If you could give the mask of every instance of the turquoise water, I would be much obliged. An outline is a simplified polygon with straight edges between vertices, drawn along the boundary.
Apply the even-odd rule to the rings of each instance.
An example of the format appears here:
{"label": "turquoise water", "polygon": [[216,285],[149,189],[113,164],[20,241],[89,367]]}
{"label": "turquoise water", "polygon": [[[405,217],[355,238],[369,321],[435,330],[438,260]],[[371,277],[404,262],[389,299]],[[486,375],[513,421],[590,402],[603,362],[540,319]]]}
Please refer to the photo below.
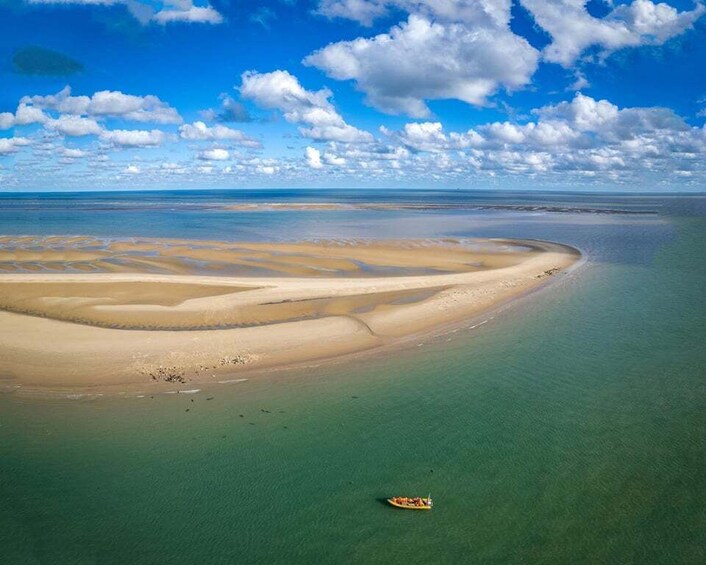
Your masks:
{"label": "turquoise water", "polygon": [[[209,389],[193,396],[119,397],[83,400],[0,397],[0,562],[12,563],[704,563],[706,521],[706,318],[704,311],[706,224],[702,199],[669,199],[657,203],[661,214],[629,216],[484,210],[435,213],[281,212],[246,218],[214,220],[208,211],[186,211],[188,227],[173,218],[172,237],[233,222],[231,233],[249,234],[252,239],[311,237],[480,235],[547,238],[579,246],[587,254],[587,264],[558,283],[506,309],[485,324],[410,345],[403,352],[275,374]],[[431,513],[398,512],[380,502],[385,495],[431,493],[437,505]],[[25,219],[26,211],[16,212],[2,227],[8,233],[59,233]],[[156,235],[167,223],[122,219],[135,235]],[[84,211],[85,234],[108,236],[105,219],[94,220]],[[79,222],[76,210],[66,222]]]}

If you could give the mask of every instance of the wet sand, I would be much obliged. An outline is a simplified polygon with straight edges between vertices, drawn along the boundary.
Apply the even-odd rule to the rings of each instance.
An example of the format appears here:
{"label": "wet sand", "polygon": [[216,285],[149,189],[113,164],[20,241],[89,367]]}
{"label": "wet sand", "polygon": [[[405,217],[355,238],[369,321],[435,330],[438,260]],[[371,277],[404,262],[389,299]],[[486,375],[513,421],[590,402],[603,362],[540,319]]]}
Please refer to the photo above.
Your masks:
{"label": "wet sand", "polygon": [[267,244],[145,239],[106,241],[83,237],[22,238],[0,237],[0,379],[4,388],[93,388],[137,385],[157,388],[167,385],[218,381],[240,372],[323,359],[393,344],[411,335],[468,318],[533,289],[572,265],[580,256],[574,249],[556,243],[512,240],[335,241]]}

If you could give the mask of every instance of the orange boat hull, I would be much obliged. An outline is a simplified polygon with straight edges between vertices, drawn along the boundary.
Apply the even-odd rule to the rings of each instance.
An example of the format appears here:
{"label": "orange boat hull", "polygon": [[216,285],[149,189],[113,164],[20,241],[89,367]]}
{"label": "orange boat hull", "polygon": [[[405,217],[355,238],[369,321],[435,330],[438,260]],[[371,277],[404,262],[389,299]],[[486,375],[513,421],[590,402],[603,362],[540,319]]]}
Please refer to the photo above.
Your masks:
{"label": "orange boat hull", "polygon": [[401,503],[397,502],[392,499],[387,499],[387,502],[391,505],[395,507],[403,509],[416,510],[431,510],[432,507],[426,504],[419,505]]}

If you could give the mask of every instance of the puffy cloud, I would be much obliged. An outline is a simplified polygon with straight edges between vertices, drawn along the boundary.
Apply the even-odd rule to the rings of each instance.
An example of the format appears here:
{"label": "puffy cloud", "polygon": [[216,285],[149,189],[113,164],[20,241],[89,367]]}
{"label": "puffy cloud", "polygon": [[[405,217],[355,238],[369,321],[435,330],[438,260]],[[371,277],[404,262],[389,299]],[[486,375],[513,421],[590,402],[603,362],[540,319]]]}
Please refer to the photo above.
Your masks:
{"label": "puffy cloud", "polygon": [[270,158],[262,159],[264,158],[254,157],[256,158],[243,159],[234,167],[228,167],[229,171],[237,171],[241,173],[256,175],[265,175],[269,176],[277,174],[288,168],[282,166],[282,162],[276,159]]}
{"label": "puffy cloud", "polygon": [[366,93],[369,103],[381,110],[390,113],[405,113],[414,117],[423,117],[430,114],[425,99],[457,99],[476,105],[484,105],[488,97],[502,87],[511,90],[528,85],[537,66],[539,54],[526,40],[512,33],[508,27],[509,5],[506,18],[496,19],[485,17],[478,24],[433,22],[423,15],[410,15],[408,21],[392,28],[389,32],[368,39],[360,38],[331,44],[305,58],[303,63],[322,69],[328,76],[340,80],[354,80],[358,88]]}
{"label": "puffy cloud", "polygon": [[505,122],[498,122],[482,125],[475,130],[470,130],[464,133],[452,132],[447,135],[443,130],[442,124],[438,122],[408,123],[399,133],[384,131],[388,136],[416,151],[435,153],[459,149],[486,147],[496,147],[508,144],[520,144],[528,142],[546,147],[567,143],[581,135],[565,123],[556,121],[549,121],[522,125]]}
{"label": "puffy cloud", "polygon": [[155,12],[154,6],[156,2],[149,0],[26,0],[29,4],[64,5],[106,6],[125,5],[130,13],[140,22],[144,24],[154,22],[163,25],[171,23],[194,23],[219,24],[224,21],[222,15],[209,4],[200,7],[194,6],[192,0],[164,0],[160,10]]}
{"label": "puffy cloud", "polygon": [[337,125],[330,124],[328,125],[316,125],[309,128],[300,128],[301,134],[312,139],[317,140],[329,141],[334,140],[349,143],[353,143],[366,142],[372,140],[372,135],[347,124]]}
{"label": "puffy cloud", "polygon": [[345,158],[330,152],[326,152],[324,155],[324,159],[327,164],[339,167],[342,167],[346,165],[346,160]]}
{"label": "puffy cloud", "polygon": [[100,135],[103,130],[95,120],[78,116],[67,115],[51,120],[47,123],[47,127],[65,136],[73,136]]}
{"label": "puffy cloud", "polygon": [[131,174],[141,174],[141,170],[138,166],[131,164],[124,169],[124,173]]}
{"label": "puffy cloud", "polygon": [[191,2],[180,2],[187,5],[177,8],[166,8],[159,11],[152,17],[153,21],[163,25],[173,23],[196,23],[219,24],[224,21],[222,15],[211,6],[199,7],[193,6]]}
{"label": "puffy cloud", "polygon": [[659,45],[692,27],[694,22],[704,13],[704,6],[700,2],[690,11],[679,12],[667,3],[654,3],[649,0],[635,0],[631,3],[618,6],[601,19],[590,15],[586,8],[587,0],[520,0],[521,4],[532,14],[537,24],[551,35],[553,41],[544,51],[544,58],[548,61],[558,63],[566,67],[570,66],[585,50],[592,46],[597,46],[606,52],[611,52],[624,47],[644,45]]}
{"label": "puffy cloud", "polygon": [[104,130],[100,136],[102,140],[111,144],[123,147],[151,147],[160,145],[166,139],[166,134],[160,130]]}
{"label": "puffy cloud", "polygon": [[399,136],[399,140],[407,146],[416,150],[427,151],[440,151],[446,148],[447,144],[447,139],[442,130],[442,124],[439,122],[425,122],[421,123],[409,123],[404,126],[403,131]]}
{"label": "puffy cloud", "polygon": [[314,169],[319,169],[323,167],[321,160],[321,152],[315,148],[308,146],[305,151],[308,166]]}
{"label": "puffy cloud", "polygon": [[13,113],[9,112],[2,112],[0,115],[0,130],[4,130],[9,129],[13,127],[15,123],[15,117]]}
{"label": "puffy cloud", "polygon": [[15,126],[27,125],[35,123],[44,123],[50,118],[40,109],[24,103],[20,103],[17,108],[15,113],[9,112],[4,112],[0,113],[0,130],[3,130],[11,128]]}
{"label": "puffy cloud", "polygon": [[539,119],[525,123],[497,122],[485,124],[464,133],[444,133],[440,123],[409,123],[399,133],[385,131],[386,135],[417,151],[433,155],[442,153],[444,158],[436,165],[463,162],[474,169],[495,174],[561,174],[564,181],[581,177],[601,178],[615,182],[638,178],[648,173],[670,179],[677,175],[692,177],[706,177],[706,167],[700,163],[706,162],[706,129],[690,126],[670,110],[663,108],[620,108],[606,100],[597,100],[577,93],[573,100],[537,109],[534,113]]}
{"label": "puffy cloud", "polygon": [[503,26],[509,22],[510,14],[511,0],[321,0],[317,12],[328,17],[339,17],[354,20],[364,25],[370,25],[375,19],[388,14],[389,8],[395,8],[411,13],[420,14],[430,19],[448,22],[464,22],[475,25],[490,26]]}
{"label": "puffy cloud", "polygon": [[99,91],[90,96],[71,96],[71,88],[67,86],[57,94],[45,96],[26,96],[21,99],[21,105],[29,105],[36,110],[52,110],[63,114],[86,115],[100,119],[110,117],[139,122],[151,122],[165,124],[172,124],[181,123],[182,119],[176,110],[153,95],[137,96],[123,93],[119,91]]}
{"label": "puffy cloud", "polygon": [[664,108],[627,108],[621,110],[616,106],[606,100],[597,101],[588,96],[577,94],[572,101],[542,108],[534,112],[546,121],[558,120],[562,121],[578,132],[592,132],[600,138],[615,140],[632,138],[639,134],[671,131],[676,132],[690,131],[690,127],[678,116],[671,110]]}
{"label": "puffy cloud", "polygon": [[87,156],[88,154],[87,152],[80,149],[74,148],[63,148],[63,156],[72,159],[77,158],[81,158]]}
{"label": "puffy cloud", "polygon": [[606,100],[602,100],[598,101],[588,96],[577,94],[573,100],[569,102],[562,102],[554,106],[550,106],[537,110],[536,113],[543,117],[548,118],[554,117],[568,121],[581,131],[595,131],[617,118],[619,111],[617,107]]}
{"label": "puffy cloud", "polygon": [[357,21],[362,24],[368,26],[372,24],[374,20],[386,14],[386,2],[381,1],[359,0],[322,0],[317,10],[318,13],[331,18],[337,17],[349,19]]}
{"label": "puffy cloud", "polygon": [[352,143],[372,141],[372,135],[368,132],[360,130],[346,123],[329,100],[332,94],[330,90],[309,91],[303,88],[296,77],[283,69],[268,73],[261,73],[250,71],[243,73],[240,92],[243,97],[252,100],[263,108],[280,110],[287,121],[307,125],[299,129],[302,135],[316,140],[339,141]]}
{"label": "puffy cloud", "polygon": [[481,129],[486,132],[486,136],[491,139],[497,140],[501,143],[514,144],[521,143],[525,140],[527,126],[524,127],[506,122],[502,123],[495,123],[482,127]]}
{"label": "puffy cloud", "polygon": [[179,127],[179,134],[182,139],[194,141],[216,141],[227,140],[234,141],[242,145],[249,147],[260,147],[261,145],[258,141],[249,137],[241,131],[237,130],[221,125],[217,125],[210,127],[200,120],[191,124],[186,124]]}
{"label": "puffy cloud", "polygon": [[[314,164],[307,159],[309,167],[318,168],[329,165],[335,168],[330,170],[338,177],[343,172],[347,174],[362,175],[365,179],[371,174],[377,175],[389,173],[393,169],[396,175],[404,173],[400,164],[402,161],[411,166],[410,157],[411,153],[406,147],[387,145],[377,142],[353,145],[335,142],[327,143],[327,149],[323,154],[318,150],[314,153],[307,151],[307,156],[311,155]],[[429,171],[419,170],[420,174],[425,174]],[[321,167],[312,167],[319,162]],[[387,132],[392,136],[392,132]]]}
{"label": "puffy cloud", "polygon": [[207,160],[222,161],[227,160],[231,157],[227,150],[220,148],[214,148],[202,151],[198,154],[198,158],[202,160]]}
{"label": "puffy cloud", "polygon": [[163,162],[159,167],[161,172],[171,173],[176,174],[181,174],[186,173],[188,169],[185,165],[181,163],[169,162]]}
{"label": "puffy cloud", "polygon": [[[72,137],[92,135],[100,136],[101,140],[117,147],[147,147],[159,145],[166,139],[166,133],[160,130],[108,130],[98,121],[110,117],[119,117],[126,120],[141,121],[151,121],[159,123],[176,123],[182,121],[176,110],[164,103],[155,96],[139,96],[127,95],[117,91],[100,91],[90,96],[72,96],[70,88],[66,87],[57,94],[45,96],[26,96],[21,99],[15,113],[6,112],[0,113],[0,129],[39,123],[44,124],[45,128],[60,135]],[[249,139],[245,138],[240,142],[248,144]],[[8,151],[12,148],[5,144]]]}
{"label": "puffy cloud", "polygon": [[26,96],[20,100],[20,104],[28,104],[39,109],[53,110],[60,113],[77,115],[86,114],[91,98],[87,96],[71,96],[71,87],[66,85],[62,90],[55,94],[43,96],[42,95]]}
{"label": "puffy cloud", "polygon": [[[320,0],[317,12],[326,16],[348,18],[368,26],[377,18],[402,10],[410,15],[406,21],[392,27],[389,32],[372,37],[333,43],[304,58],[305,64],[315,66],[336,80],[353,80],[372,106],[389,113],[425,117],[430,113],[425,101],[437,99],[458,99],[474,105],[482,105],[499,89],[515,90],[529,85],[541,55],[524,39],[510,30],[512,0]],[[658,45],[690,28],[706,9],[699,0],[691,11],[679,12],[668,4],[642,0],[617,6],[604,18],[592,17],[586,9],[587,0],[520,0],[536,21],[552,38],[552,42],[543,52],[544,59],[568,67],[587,49],[597,45],[605,54],[624,47],[643,45]],[[578,73],[573,90],[585,88],[589,82]]]}
{"label": "puffy cloud", "polygon": [[440,122],[416,122],[407,124],[398,131],[380,129],[386,141],[355,144],[328,142],[323,149],[307,148],[301,165],[309,170],[333,166],[326,172],[334,178],[362,181],[375,179],[379,182],[394,182],[404,177],[443,183],[473,182],[479,178],[541,183],[545,186],[558,182],[562,185],[638,186],[647,183],[665,186],[706,182],[706,127],[692,127],[670,110],[663,108],[620,108],[608,101],[577,94],[572,100],[536,109],[532,120],[485,123],[465,132],[446,132]]}
{"label": "puffy cloud", "polygon": [[11,138],[0,138],[0,155],[4,155],[16,152],[20,146],[21,147],[26,146],[30,144],[30,140],[26,138],[20,137],[15,137]]}
{"label": "puffy cloud", "polygon": [[176,110],[153,95],[141,96],[128,95],[118,91],[100,91],[93,94],[87,109],[87,114],[95,116],[102,116],[119,117],[123,119],[141,122],[153,122],[166,124],[171,123],[178,123],[182,121]]}
{"label": "puffy cloud", "polygon": [[47,119],[47,117],[40,109],[21,103],[18,107],[15,113],[15,125],[26,125],[34,123],[44,123]]}

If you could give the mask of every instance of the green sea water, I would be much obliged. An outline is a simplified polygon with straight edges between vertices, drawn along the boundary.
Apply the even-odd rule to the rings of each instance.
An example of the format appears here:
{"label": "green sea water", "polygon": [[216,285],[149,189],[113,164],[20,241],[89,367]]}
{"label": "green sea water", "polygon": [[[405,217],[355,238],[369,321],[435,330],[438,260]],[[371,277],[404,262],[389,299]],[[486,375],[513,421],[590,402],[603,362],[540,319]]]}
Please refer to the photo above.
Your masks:
{"label": "green sea water", "polygon": [[[704,311],[706,216],[674,214],[632,218],[518,215],[514,217],[450,215],[415,228],[427,234],[540,236],[577,245],[585,251],[587,264],[545,289],[488,318],[486,323],[408,345],[405,349],[366,358],[250,378],[245,382],[206,388],[198,394],[86,399],[45,399],[0,395],[0,564],[177,563],[706,563],[706,322]],[[384,504],[386,495],[428,495],[435,497],[435,510],[422,513],[398,511]]]}

